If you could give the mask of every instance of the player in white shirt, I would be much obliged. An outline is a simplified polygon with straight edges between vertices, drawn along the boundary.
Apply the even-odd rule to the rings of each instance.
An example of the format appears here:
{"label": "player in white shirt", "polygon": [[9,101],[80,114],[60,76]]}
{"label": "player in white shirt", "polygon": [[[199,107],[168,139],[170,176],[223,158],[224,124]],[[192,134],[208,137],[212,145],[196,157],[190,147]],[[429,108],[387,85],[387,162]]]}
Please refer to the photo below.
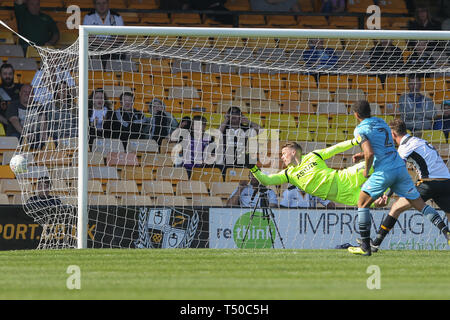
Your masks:
{"label": "player in white shirt", "polygon": [[[446,213],[448,220],[450,220],[450,174],[447,167],[435,148],[431,144],[424,140],[407,134],[406,126],[402,119],[395,119],[389,123],[393,139],[398,146],[398,152],[401,158],[410,163],[412,163],[419,176],[416,187],[422,198],[425,202],[431,199]],[[404,198],[399,198],[392,206],[388,216],[383,220],[376,238],[372,243],[372,251],[376,251],[386,235],[394,226],[400,214],[411,207],[408,201]],[[448,244],[450,245],[450,233],[448,227],[438,213],[434,215],[427,215],[427,217],[443,234],[446,238]]]}

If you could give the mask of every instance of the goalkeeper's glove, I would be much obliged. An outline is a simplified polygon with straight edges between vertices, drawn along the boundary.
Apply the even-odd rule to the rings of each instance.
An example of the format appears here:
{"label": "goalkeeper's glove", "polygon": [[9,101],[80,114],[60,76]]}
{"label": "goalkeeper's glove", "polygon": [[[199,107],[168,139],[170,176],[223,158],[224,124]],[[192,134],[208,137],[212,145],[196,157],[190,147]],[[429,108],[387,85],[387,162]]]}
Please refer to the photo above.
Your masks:
{"label": "goalkeeper's glove", "polygon": [[361,137],[358,135],[359,136],[352,139],[351,140],[352,145],[359,145],[361,141]]}

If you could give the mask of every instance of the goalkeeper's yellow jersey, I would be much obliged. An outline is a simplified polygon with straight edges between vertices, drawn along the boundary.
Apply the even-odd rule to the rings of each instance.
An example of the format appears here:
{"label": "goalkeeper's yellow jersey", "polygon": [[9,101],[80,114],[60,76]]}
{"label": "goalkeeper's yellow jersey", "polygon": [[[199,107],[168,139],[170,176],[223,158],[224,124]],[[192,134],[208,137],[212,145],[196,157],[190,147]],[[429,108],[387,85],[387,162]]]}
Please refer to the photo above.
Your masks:
{"label": "goalkeeper's yellow jersey", "polygon": [[289,167],[276,174],[270,175],[265,175],[256,167],[252,169],[252,172],[259,182],[265,185],[277,185],[285,183],[290,183],[310,194],[328,200],[348,205],[356,206],[358,201],[361,185],[367,180],[363,175],[365,163],[362,162],[351,167],[341,170],[330,169],[324,161],[338,153],[349,149],[353,147],[352,141],[348,140],[326,149],[316,150],[303,156],[299,165]]}

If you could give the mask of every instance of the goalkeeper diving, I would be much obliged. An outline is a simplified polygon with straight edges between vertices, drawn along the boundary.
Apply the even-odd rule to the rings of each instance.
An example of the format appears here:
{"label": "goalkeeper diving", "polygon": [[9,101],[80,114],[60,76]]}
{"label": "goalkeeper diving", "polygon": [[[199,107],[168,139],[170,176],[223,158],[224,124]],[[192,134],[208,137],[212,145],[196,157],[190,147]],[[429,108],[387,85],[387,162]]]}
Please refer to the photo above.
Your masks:
{"label": "goalkeeper diving", "polygon": [[[265,186],[272,185],[280,185],[285,183],[289,183],[298,187],[307,193],[317,197],[346,205],[357,206],[360,192],[362,185],[373,171],[373,167],[366,169],[365,162],[361,162],[350,167],[340,170],[329,168],[324,161],[339,153],[343,152],[359,144],[356,139],[345,141],[324,149],[314,151],[302,156],[302,148],[297,142],[289,142],[282,146],[282,160],[287,168],[278,173],[269,175],[262,173],[258,166],[247,163],[247,166],[258,181]],[[383,200],[380,200],[374,204],[379,207]]]}

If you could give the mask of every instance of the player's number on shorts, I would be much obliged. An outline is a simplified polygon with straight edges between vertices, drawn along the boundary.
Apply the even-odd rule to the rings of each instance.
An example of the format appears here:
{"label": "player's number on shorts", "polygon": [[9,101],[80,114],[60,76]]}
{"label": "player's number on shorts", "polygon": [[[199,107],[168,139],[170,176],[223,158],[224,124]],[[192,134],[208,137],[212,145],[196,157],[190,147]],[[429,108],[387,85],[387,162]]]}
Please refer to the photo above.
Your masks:
{"label": "player's number on shorts", "polygon": [[387,147],[392,147],[393,145],[392,141],[390,139],[390,135],[388,131],[387,132],[386,128],[380,128],[379,127],[378,132],[384,132],[385,136],[385,142],[384,146]]}

